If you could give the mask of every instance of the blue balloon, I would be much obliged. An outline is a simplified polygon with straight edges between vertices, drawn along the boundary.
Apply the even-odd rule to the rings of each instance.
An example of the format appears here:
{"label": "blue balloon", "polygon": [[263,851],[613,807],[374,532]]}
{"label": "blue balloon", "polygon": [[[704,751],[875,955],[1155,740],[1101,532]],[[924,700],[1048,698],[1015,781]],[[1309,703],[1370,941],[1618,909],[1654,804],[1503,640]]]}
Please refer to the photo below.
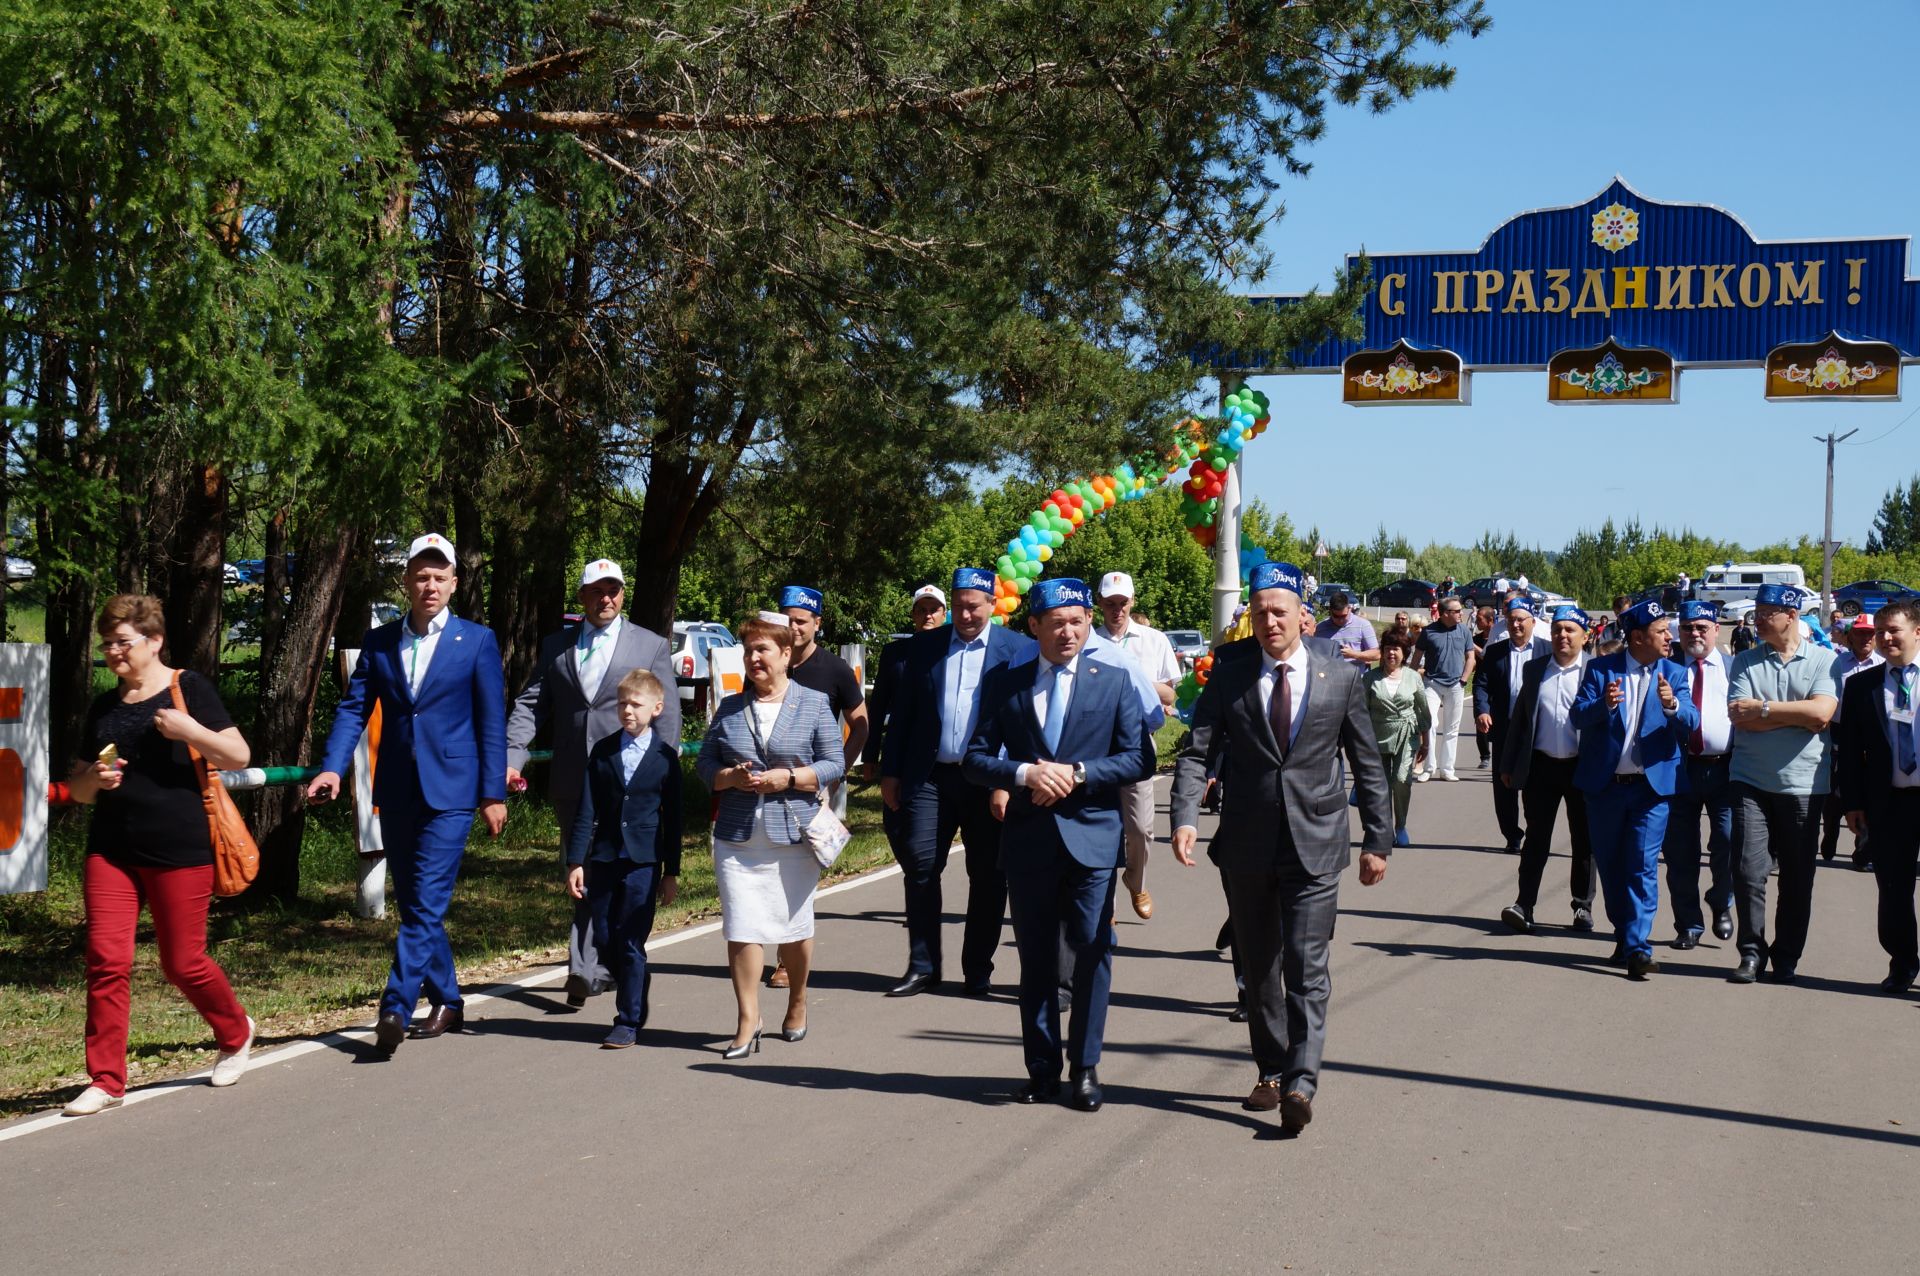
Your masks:
{"label": "blue balloon", "polygon": [[1023,542],[1029,545],[1036,544],[1038,537],[1038,531],[1029,525],[1021,528],[1019,535],[1019,539]]}

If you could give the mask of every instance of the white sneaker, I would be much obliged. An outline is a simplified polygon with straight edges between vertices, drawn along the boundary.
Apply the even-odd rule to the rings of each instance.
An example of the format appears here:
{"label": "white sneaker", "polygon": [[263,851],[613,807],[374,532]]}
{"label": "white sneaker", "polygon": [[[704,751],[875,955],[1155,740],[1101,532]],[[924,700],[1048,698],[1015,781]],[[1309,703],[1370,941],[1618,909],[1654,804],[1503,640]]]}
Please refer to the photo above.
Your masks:
{"label": "white sneaker", "polygon": [[1421,772],[1415,772],[1412,776],[1412,781],[1422,783],[1427,782],[1430,778],[1429,773],[1423,771]]}
{"label": "white sneaker", "polygon": [[1451,772],[1446,772],[1441,774],[1440,779],[1446,782],[1458,782],[1459,780],[1457,773]]}
{"label": "white sneaker", "polygon": [[123,1097],[111,1095],[97,1085],[90,1085],[63,1108],[63,1115],[76,1117],[93,1115],[110,1108],[120,1106],[123,1101]]}
{"label": "white sneaker", "polygon": [[215,1087],[224,1087],[234,1085],[246,1071],[257,1025],[249,1016],[247,1038],[237,1050],[220,1052],[212,1071],[209,1084]]}

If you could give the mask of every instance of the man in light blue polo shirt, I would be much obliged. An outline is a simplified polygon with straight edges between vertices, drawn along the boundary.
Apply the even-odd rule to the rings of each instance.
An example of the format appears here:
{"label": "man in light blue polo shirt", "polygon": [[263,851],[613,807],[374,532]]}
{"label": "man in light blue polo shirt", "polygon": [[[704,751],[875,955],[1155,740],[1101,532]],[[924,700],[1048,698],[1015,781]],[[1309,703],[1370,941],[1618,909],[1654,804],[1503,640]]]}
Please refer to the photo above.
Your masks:
{"label": "man in light blue polo shirt", "polygon": [[[1792,983],[1806,941],[1823,805],[1830,787],[1831,743],[1827,727],[1838,703],[1832,668],[1835,653],[1804,638],[1798,622],[1804,593],[1791,585],[1765,584],[1758,591],[1754,615],[1759,643],[1735,658],[1729,674],[1728,715],[1734,729],[1730,773],[1735,804],[1735,893],[1740,963],[1730,980],[1750,984],[1771,964],[1773,982]],[[1780,880],[1771,946],[1765,939],[1765,897],[1769,866],[1777,860]]]}

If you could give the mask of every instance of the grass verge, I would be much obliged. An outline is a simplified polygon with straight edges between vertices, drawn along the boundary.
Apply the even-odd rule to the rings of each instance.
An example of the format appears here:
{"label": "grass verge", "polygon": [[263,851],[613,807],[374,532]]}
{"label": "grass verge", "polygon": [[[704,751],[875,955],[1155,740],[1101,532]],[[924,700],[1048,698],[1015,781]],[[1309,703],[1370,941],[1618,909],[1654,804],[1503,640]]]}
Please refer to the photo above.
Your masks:
{"label": "grass verge", "polygon": [[[369,1020],[385,983],[398,917],[366,922],[353,916],[357,862],[344,806],[314,811],[302,851],[303,898],[291,906],[248,911],[216,903],[209,925],[209,951],[224,968],[267,1046]],[[84,1087],[85,927],[80,885],[85,816],[64,821],[54,834],[47,893],[0,898],[0,1111],[0,1119],[61,1103]],[[507,831],[494,843],[476,826],[447,924],[462,982],[472,984],[563,958],[571,904],[563,890],[556,821],[544,800],[512,798]],[[133,979],[129,1083],[140,1085],[209,1066],[215,1054],[205,1023],[160,974],[150,925],[143,918]],[[705,818],[686,835],[679,900],[657,915],[657,934],[719,913]],[[892,859],[881,827],[877,786],[853,791],[847,816],[854,838],[827,881],[856,876]],[[708,804],[696,780],[688,784],[689,809],[704,813]]]}

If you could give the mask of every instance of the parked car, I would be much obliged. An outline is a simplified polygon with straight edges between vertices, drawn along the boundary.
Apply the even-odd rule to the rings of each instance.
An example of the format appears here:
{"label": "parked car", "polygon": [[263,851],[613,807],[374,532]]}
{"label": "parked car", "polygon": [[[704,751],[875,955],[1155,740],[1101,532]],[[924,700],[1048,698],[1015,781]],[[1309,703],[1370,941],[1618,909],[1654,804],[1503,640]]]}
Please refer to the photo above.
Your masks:
{"label": "parked car", "polygon": [[[726,626],[717,622],[675,620],[671,639],[672,667],[676,678],[696,680],[704,684],[709,675],[708,654],[713,648],[737,646],[737,640],[733,632]],[[682,700],[692,701],[697,699],[695,686],[680,685],[679,696]]]}
{"label": "parked car", "polygon": [[1176,656],[1184,669],[1190,669],[1195,661],[1207,653],[1209,649],[1205,637],[1201,631],[1192,629],[1166,630],[1165,635],[1173,649]]}
{"label": "parked car", "polygon": [[9,582],[16,581],[30,580],[35,577],[37,570],[35,566],[30,560],[9,554],[6,558],[6,578]]}
{"label": "parked car", "polygon": [[[238,581],[233,583],[253,585],[261,585],[265,584],[266,564],[265,559],[249,559],[236,562],[231,565],[238,577]],[[290,581],[296,573],[296,555],[286,554],[286,570]]]}
{"label": "parked car", "polygon": [[236,563],[226,561],[223,565],[223,584],[228,587],[235,587],[242,583],[242,578]]}
{"label": "parked car", "polygon": [[[1893,580],[1862,580],[1838,587],[1833,591],[1833,597],[1839,610],[1846,616],[1857,616],[1862,613],[1875,614],[1890,602],[1920,600],[1920,592]],[[9,576],[13,573],[9,562]]]}
{"label": "parked car", "polygon": [[1361,593],[1352,586],[1341,582],[1328,582],[1318,585],[1307,600],[1310,607],[1317,611],[1325,611],[1333,594],[1344,593],[1352,604],[1358,605],[1363,601]]}
{"label": "parked car", "polygon": [[1376,589],[1365,599],[1367,605],[1378,607],[1401,607],[1417,609],[1423,613],[1429,611],[1438,598],[1437,586],[1434,582],[1413,578],[1403,578]]}
{"label": "parked car", "polygon": [[[1498,606],[1503,598],[1496,586],[1503,577],[1479,577],[1458,586],[1452,593],[1470,609],[1482,606]],[[1538,607],[1549,600],[1569,601],[1551,593],[1530,582],[1524,592]],[[1510,589],[1517,588],[1512,577],[1506,577]]]}

